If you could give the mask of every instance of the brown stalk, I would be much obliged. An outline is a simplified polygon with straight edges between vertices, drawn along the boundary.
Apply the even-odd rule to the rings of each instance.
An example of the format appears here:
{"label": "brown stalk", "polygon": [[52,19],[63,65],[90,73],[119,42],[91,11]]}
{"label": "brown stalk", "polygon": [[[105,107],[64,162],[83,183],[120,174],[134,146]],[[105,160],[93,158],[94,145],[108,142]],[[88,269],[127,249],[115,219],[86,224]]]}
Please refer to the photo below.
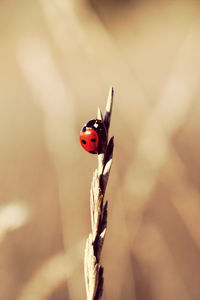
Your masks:
{"label": "brown stalk", "polygon": [[[90,192],[90,201],[91,223],[91,232],[86,242],[84,262],[84,266],[86,289],[86,300],[97,300],[102,297],[103,289],[103,268],[100,263],[100,258],[106,231],[107,227],[107,201],[104,200],[105,193],[110,171],[112,163],[113,152],[114,144],[114,137],[112,137],[107,144],[106,140],[106,146],[103,150],[101,154],[98,154],[98,166],[93,175]],[[113,88],[111,88],[108,96],[104,118],[99,108],[98,107],[97,118],[98,119],[102,120],[104,125],[107,132],[107,138],[110,125],[114,92]]]}

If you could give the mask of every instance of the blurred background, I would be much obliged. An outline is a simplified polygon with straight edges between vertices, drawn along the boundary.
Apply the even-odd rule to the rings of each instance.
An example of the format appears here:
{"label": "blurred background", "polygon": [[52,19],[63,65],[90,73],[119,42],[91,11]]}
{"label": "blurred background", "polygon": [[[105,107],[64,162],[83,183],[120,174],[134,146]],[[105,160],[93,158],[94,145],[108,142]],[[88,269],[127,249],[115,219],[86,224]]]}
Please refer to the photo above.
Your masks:
{"label": "blurred background", "polygon": [[199,177],[200,165],[199,155],[200,145],[200,2],[192,0],[161,1],[113,0],[35,0],[2,0],[0,6],[0,300],[74,300],[85,299],[83,261],[85,241],[90,231],[89,192],[92,175],[97,163],[97,157],[84,151],[79,144],[79,130],[87,120],[95,118],[98,105],[103,111],[110,86],[114,86],[115,95],[110,134],[115,136],[114,160],[106,195],[109,202],[108,228],[102,255],[102,263],[105,269],[105,278],[103,300],[113,299],[154,300],[200,300],[200,181]]}

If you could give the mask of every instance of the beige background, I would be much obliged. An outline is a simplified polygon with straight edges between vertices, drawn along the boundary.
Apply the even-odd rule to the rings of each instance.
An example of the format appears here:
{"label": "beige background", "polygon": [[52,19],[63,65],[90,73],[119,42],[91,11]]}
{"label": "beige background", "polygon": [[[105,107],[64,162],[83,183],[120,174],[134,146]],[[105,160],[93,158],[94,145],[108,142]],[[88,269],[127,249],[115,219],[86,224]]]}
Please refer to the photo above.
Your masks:
{"label": "beige background", "polygon": [[85,299],[83,268],[84,243],[90,230],[89,201],[89,191],[92,174],[97,163],[96,157],[85,152],[79,145],[79,130],[86,121],[95,117],[98,105],[104,110],[109,87],[113,85],[115,89],[115,99],[110,133],[115,136],[114,160],[106,197],[109,201],[109,212],[108,229],[102,256],[102,260],[105,270],[104,299],[163,300],[200,300],[200,182],[199,178],[200,164],[199,156],[200,144],[200,9],[198,1],[186,0],[167,1],[61,0],[17,0],[0,0],[0,300],[44,300]]}

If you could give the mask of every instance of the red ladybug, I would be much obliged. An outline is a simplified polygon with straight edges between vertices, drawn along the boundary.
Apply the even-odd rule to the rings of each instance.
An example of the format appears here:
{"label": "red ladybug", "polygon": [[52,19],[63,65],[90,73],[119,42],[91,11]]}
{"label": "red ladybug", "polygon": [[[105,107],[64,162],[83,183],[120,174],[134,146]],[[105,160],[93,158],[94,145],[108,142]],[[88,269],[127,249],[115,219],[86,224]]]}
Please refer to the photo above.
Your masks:
{"label": "red ladybug", "polygon": [[94,119],[89,121],[85,124],[81,130],[80,135],[80,142],[83,148],[88,152],[94,154],[101,153],[103,149],[107,143],[107,136],[106,131],[104,125],[102,121],[97,119]]}

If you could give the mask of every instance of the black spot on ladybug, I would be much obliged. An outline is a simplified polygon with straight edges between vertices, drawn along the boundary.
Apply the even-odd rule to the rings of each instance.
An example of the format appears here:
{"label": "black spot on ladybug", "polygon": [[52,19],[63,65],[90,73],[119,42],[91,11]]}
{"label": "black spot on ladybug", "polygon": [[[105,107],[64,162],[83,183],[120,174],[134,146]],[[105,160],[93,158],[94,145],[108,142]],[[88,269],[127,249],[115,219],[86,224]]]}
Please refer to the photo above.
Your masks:
{"label": "black spot on ladybug", "polygon": [[89,151],[90,153],[95,154],[97,153],[93,151]]}
{"label": "black spot on ladybug", "polygon": [[86,127],[85,125],[82,129],[82,132],[85,132],[86,131]]}
{"label": "black spot on ladybug", "polygon": [[92,142],[96,142],[96,139],[92,138],[91,141]]}
{"label": "black spot on ladybug", "polygon": [[83,139],[80,141],[84,144],[86,144],[86,141]]}

